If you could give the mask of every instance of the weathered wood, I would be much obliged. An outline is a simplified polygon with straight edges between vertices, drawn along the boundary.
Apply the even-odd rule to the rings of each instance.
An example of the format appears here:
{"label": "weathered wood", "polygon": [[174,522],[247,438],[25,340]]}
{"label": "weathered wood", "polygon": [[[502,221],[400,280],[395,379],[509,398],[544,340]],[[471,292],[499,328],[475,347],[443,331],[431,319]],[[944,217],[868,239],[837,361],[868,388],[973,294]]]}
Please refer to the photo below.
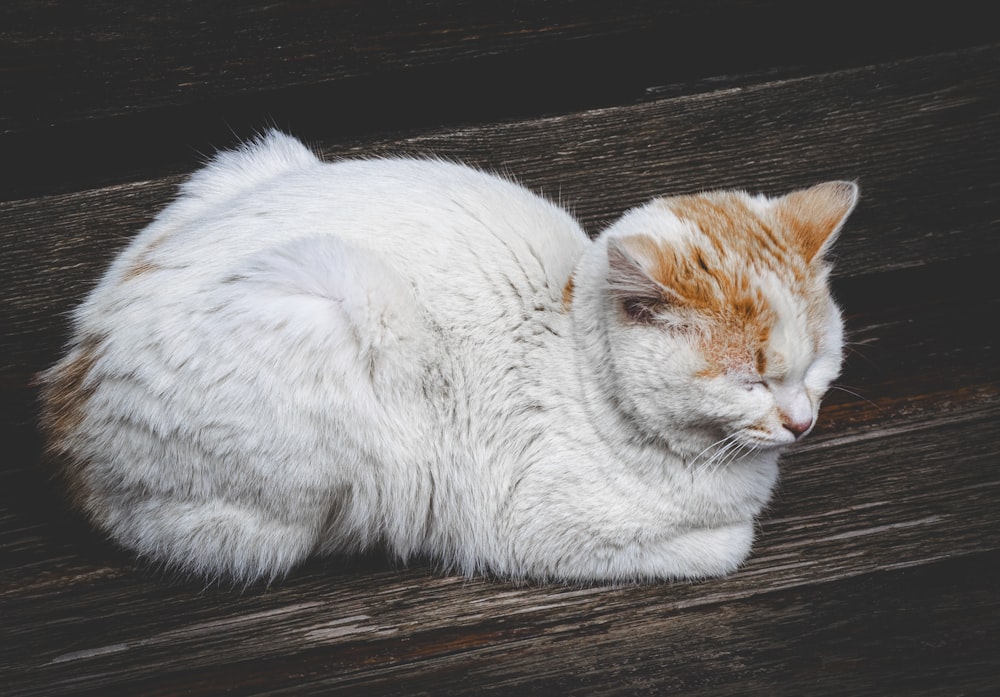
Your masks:
{"label": "weathered wood", "polygon": [[[545,623],[549,633],[541,639],[529,632],[501,646],[468,647],[469,634],[439,632],[430,644],[436,652],[432,659],[418,661],[403,643],[387,639],[378,659],[397,658],[395,669],[366,668],[350,673],[340,671],[341,655],[365,655],[355,644],[342,652],[318,648],[299,656],[166,674],[154,680],[138,676],[134,684],[147,694],[167,695],[193,687],[199,692],[227,689],[239,694],[366,694],[446,695],[450,694],[587,695],[681,694],[700,695],[988,694],[995,685],[1000,663],[996,634],[1000,626],[996,588],[1000,558],[995,553],[965,559],[951,566],[900,571],[868,579],[850,579],[808,589],[800,588],[693,609],[663,601],[669,590],[630,613],[602,614],[601,597],[590,599],[587,622],[576,624]],[[538,627],[538,620],[504,617],[510,625]],[[986,615],[971,614],[968,607],[980,608]],[[472,640],[487,638],[489,634],[473,634]]]}
{"label": "weathered wood", "polygon": [[340,139],[541,116],[752,84],[765,75],[784,78],[993,43],[999,38],[987,6],[972,0],[957,0],[942,14],[934,6],[884,0],[844,0],[822,18],[795,0],[683,0],[679,2],[548,0],[510,5],[473,2],[407,1],[283,2],[198,5],[183,1],[160,2],[150,9],[115,2],[11,1],[0,6],[0,186],[0,198],[9,200],[189,171],[198,165],[203,153],[230,146],[272,123],[312,140]]}
{"label": "weathered wood", "polygon": [[[614,3],[574,0],[551,0],[511,6],[465,0],[297,2],[217,2],[207,5],[177,0],[163,0],[147,7],[101,0],[82,5],[71,0],[11,0],[0,7],[0,46],[4,69],[0,74],[0,130],[10,133],[77,120],[113,116],[246,94],[266,94],[299,86],[320,85],[404,72],[408,81],[420,80],[418,69],[442,67],[431,79],[440,85],[450,76],[466,83],[450,102],[466,101],[470,88],[485,96],[498,90],[515,100],[584,88],[601,97],[609,90],[621,96],[623,84],[634,90],[702,76],[741,73],[782,65],[857,63],[985,43],[998,38],[981,3],[957,0],[946,13],[896,0],[881,0],[878,13],[862,0],[842,0],[836,13],[824,13],[821,32],[816,17],[791,0],[747,2],[691,0],[667,3],[650,0],[625,0]],[[348,106],[371,113],[363,103]]]}
{"label": "weathered wood", "polygon": [[[526,184],[566,203],[592,232],[630,206],[656,195],[732,186],[776,192],[830,178],[860,179],[864,200],[837,248],[838,274],[856,275],[920,264],[933,260],[985,255],[1000,252],[1000,239],[991,229],[1000,216],[1000,184],[994,174],[1000,166],[1000,103],[990,96],[1000,92],[1000,49],[992,48],[755,86],[739,90],[500,125],[435,133],[411,138],[324,147],[324,155],[331,157],[405,152],[453,157],[515,175]],[[52,359],[56,345],[50,329],[62,323],[61,312],[78,302],[114,253],[171,198],[179,178],[168,178],[64,195],[0,203],[0,241],[6,252],[0,264],[0,324],[6,328],[3,346],[6,380],[20,380]],[[945,187],[927,172],[948,173]]]}
{"label": "weathered wood", "polygon": [[[9,688],[38,686],[44,694],[138,684],[153,691],[164,684],[210,693],[223,685],[242,689],[282,686],[288,669],[311,681],[380,684],[440,670],[440,662],[478,667],[480,679],[498,675],[532,684],[548,671],[564,682],[574,679],[566,665],[579,665],[579,649],[598,640],[603,663],[591,665],[593,685],[615,686],[610,680],[636,656],[637,643],[694,663],[702,651],[719,657],[725,680],[733,680],[745,665],[724,655],[759,650],[740,637],[715,637],[717,644],[708,648],[692,633],[695,651],[680,640],[696,626],[710,628],[750,607],[749,627],[760,621],[775,642],[774,629],[792,617],[805,622],[808,611],[787,612],[805,595],[821,606],[828,583],[867,575],[839,603],[841,628],[832,634],[846,641],[856,626],[870,623],[868,601],[852,606],[870,585],[894,588],[888,598],[880,588],[874,595],[889,603],[898,598],[899,587],[872,571],[905,568],[998,547],[996,451],[981,455],[958,451],[971,473],[992,468],[992,481],[957,488],[949,497],[926,491],[923,511],[904,496],[893,503],[850,502],[853,491],[894,497],[894,488],[869,488],[870,481],[859,481],[854,489],[822,489],[839,495],[835,509],[811,513],[810,526],[781,519],[764,529],[760,551],[747,567],[730,579],[693,585],[586,589],[520,588],[485,581],[427,577],[423,570],[342,573],[322,566],[269,592],[204,591],[195,586],[167,586],[153,578],[94,578],[26,591],[4,598],[4,618],[20,630],[7,637],[8,660],[21,668],[6,675]],[[856,478],[874,444],[904,457],[919,454],[916,478],[946,471],[949,462],[928,462],[936,435],[922,443],[910,434],[859,448],[862,458],[844,456],[835,466],[849,466],[840,479]],[[975,592],[994,601],[983,620],[997,623],[995,585],[987,580]],[[925,676],[948,667],[939,659],[911,669]],[[774,656],[777,671],[795,668],[797,654]],[[953,562],[936,574],[963,580],[962,562]],[[952,442],[983,439],[972,430],[961,428]],[[774,604],[774,617],[767,618],[774,594],[805,588]],[[73,616],[62,615],[64,596],[72,588]],[[923,591],[928,603],[943,594],[940,586]],[[893,656],[882,651],[868,657],[873,663]],[[899,638],[919,643],[923,630]],[[492,659],[502,654],[512,659],[506,666]],[[450,687],[458,692],[464,683],[453,678]],[[680,661],[675,669],[700,672]],[[949,660],[965,665],[957,655]]]}

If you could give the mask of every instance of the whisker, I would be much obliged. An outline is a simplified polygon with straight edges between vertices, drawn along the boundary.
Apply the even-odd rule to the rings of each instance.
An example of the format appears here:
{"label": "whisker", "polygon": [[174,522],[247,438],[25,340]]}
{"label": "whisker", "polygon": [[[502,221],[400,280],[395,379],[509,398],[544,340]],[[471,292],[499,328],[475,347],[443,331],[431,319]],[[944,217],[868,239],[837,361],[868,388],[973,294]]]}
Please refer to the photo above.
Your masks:
{"label": "whisker", "polygon": [[727,467],[734,462],[748,454],[754,449],[753,445],[748,443],[740,443],[739,447],[730,453],[729,457],[723,462],[718,463],[713,470],[713,473],[723,467]]}
{"label": "whisker", "polygon": [[877,362],[860,350],[856,345],[848,344],[844,344],[844,350],[851,356],[855,356],[873,368],[880,368]]}
{"label": "whisker", "polygon": [[[713,448],[725,444],[736,436],[736,434],[730,434],[712,443],[697,454],[688,463],[688,467],[694,471],[700,468],[699,459],[707,452]],[[715,457],[714,453],[710,458],[710,460]]]}
{"label": "whisker", "polygon": [[870,345],[875,343],[879,341],[881,337],[875,336],[869,337],[861,339],[857,339],[853,336],[849,336],[845,342],[846,344],[853,345]]}
{"label": "whisker", "polygon": [[877,335],[871,335],[865,336],[865,334],[870,334],[870,330],[864,330],[857,331],[846,331],[843,341],[844,350],[859,358],[873,367],[878,367],[877,363],[869,356],[860,349],[865,348],[871,348],[879,342],[881,337]]}
{"label": "whisker", "polygon": [[737,444],[737,446],[725,454],[725,457],[718,458],[711,467],[706,470],[705,475],[709,476],[713,475],[730,461],[732,455],[738,453],[742,447],[742,444]]}
{"label": "whisker", "polygon": [[739,441],[735,440],[737,434],[733,434],[726,438],[730,441],[713,454],[713,456],[700,465],[694,472],[694,477],[705,473],[714,471],[719,468],[712,465],[716,465],[726,459],[727,455],[735,449],[738,450],[742,445]]}
{"label": "whisker", "polygon": [[705,448],[697,454],[691,460],[691,464],[696,463],[699,457],[712,448],[725,442],[725,441],[735,437],[736,434],[730,434],[714,442]]}
{"label": "whisker", "polygon": [[872,400],[849,389],[840,385],[835,384],[831,384],[829,389],[835,389],[846,393],[864,401],[873,406],[881,412],[882,407]]}

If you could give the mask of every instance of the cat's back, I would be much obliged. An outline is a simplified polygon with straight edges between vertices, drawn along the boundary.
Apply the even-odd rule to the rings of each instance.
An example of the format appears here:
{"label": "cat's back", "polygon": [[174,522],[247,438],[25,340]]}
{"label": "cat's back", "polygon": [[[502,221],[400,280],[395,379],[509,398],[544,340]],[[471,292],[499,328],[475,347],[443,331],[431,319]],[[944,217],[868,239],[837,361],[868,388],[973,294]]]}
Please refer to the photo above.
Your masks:
{"label": "cat's back", "polygon": [[157,286],[168,281],[178,293],[189,287],[192,293],[236,275],[247,262],[299,241],[332,237],[379,258],[420,293],[438,296],[436,302],[459,296],[475,303],[477,286],[548,287],[547,294],[556,299],[587,242],[586,234],[565,210],[512,181],[459,164],[435,159],[392,158],[322,162],[296,139],[273,132],[239,150],[221,154],[183,185],[179,197],[139,234],[114,263],[91,299],[143,290],[133,282],[157,274]]}
{"label": "cat's back", "polygon": [[[580,226],[561,208],[511,181],[453,163],[435,160],[383,159],[323,163],[296,140],[274,132],[240,150],[222,154],[183,185],[179,197],[130,243],[76,313],[70,353],[44,377],[47,413],[87,411],[109,421],[137,412],[161,431],[211,430],[222,413],[253,444],[272,426],[309,412],[321,423],[333,400],[344,399],[338,413],[359,415],[344,432],[360,432],[409,412],[415,400],[430,399],[443,410],[466,390],[488,388],[506,413],[510,396],[525,393],[531,371],[508,372],[511,365],[527,365],[551,347],[569,320],[562,293],[588,241]],[[99,432],[75,418],[64,441],[83,432]],[[426,440],[430,425],[412,423],[412,440]],[[62,394],[81,397],[64,410]],[[299,425],[289,422],[283,432],[294,434]],[[226,431],[216,441],[235,438]]]}

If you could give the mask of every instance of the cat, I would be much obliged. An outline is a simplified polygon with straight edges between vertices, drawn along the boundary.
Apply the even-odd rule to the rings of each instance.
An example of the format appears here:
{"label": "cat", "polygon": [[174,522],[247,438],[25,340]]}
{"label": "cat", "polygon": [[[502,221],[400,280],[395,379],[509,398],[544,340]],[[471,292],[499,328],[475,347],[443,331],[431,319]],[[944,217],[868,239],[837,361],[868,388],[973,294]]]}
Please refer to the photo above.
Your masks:
{"label": "cat", "polygon": [[40,376],[43,430],[73,502],[116,543],[147,559],[207,579],[274,581],[312,554],[345,554],[379,546],[397,559],[429,558],[448,571],[526,581],[579,583],[704,578],[732,573],[750,554],[754,524],[776,484],[778,452],[811,430],[823,395],[841,369],[843,334],[841,312],[829,294],[827,251],[859,197],[855,183],[833,181],[773,198],[731,190],[661,198],[629,211],[593,240],[565,210],[509,180],[446,161],[396,158],[323,162],[294,137],[273,131],[215,158],[182,185],[179,196],[132,240],[75,313],[68,354]]}

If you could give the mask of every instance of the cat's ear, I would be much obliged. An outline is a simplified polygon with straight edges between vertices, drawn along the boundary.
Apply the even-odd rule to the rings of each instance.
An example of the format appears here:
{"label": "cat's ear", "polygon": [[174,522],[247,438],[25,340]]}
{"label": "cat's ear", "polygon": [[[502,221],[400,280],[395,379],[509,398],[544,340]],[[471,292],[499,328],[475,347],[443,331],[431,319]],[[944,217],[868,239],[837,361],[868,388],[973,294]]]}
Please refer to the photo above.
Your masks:
{"label": "cat's ear", "polygon": [[775,211],[790,233],[793,243],[808,263],[824,254],[836,238],[845,221],[857,204],[859,187],[851,181],[831,181],[810,188],[793,192],[775,200]]}
{"label": "cat's ear", "polygon": [[679,296],[656,279],[671,276],[675,261],[671,252],[662,248],[650,238],[643,235],[632,235],[623,237],[611,237],[608,241],[608,286],[612,297],[629,319],[636,322],[647,323],[654,321],[658,313],[667,307],[683,302]]}

